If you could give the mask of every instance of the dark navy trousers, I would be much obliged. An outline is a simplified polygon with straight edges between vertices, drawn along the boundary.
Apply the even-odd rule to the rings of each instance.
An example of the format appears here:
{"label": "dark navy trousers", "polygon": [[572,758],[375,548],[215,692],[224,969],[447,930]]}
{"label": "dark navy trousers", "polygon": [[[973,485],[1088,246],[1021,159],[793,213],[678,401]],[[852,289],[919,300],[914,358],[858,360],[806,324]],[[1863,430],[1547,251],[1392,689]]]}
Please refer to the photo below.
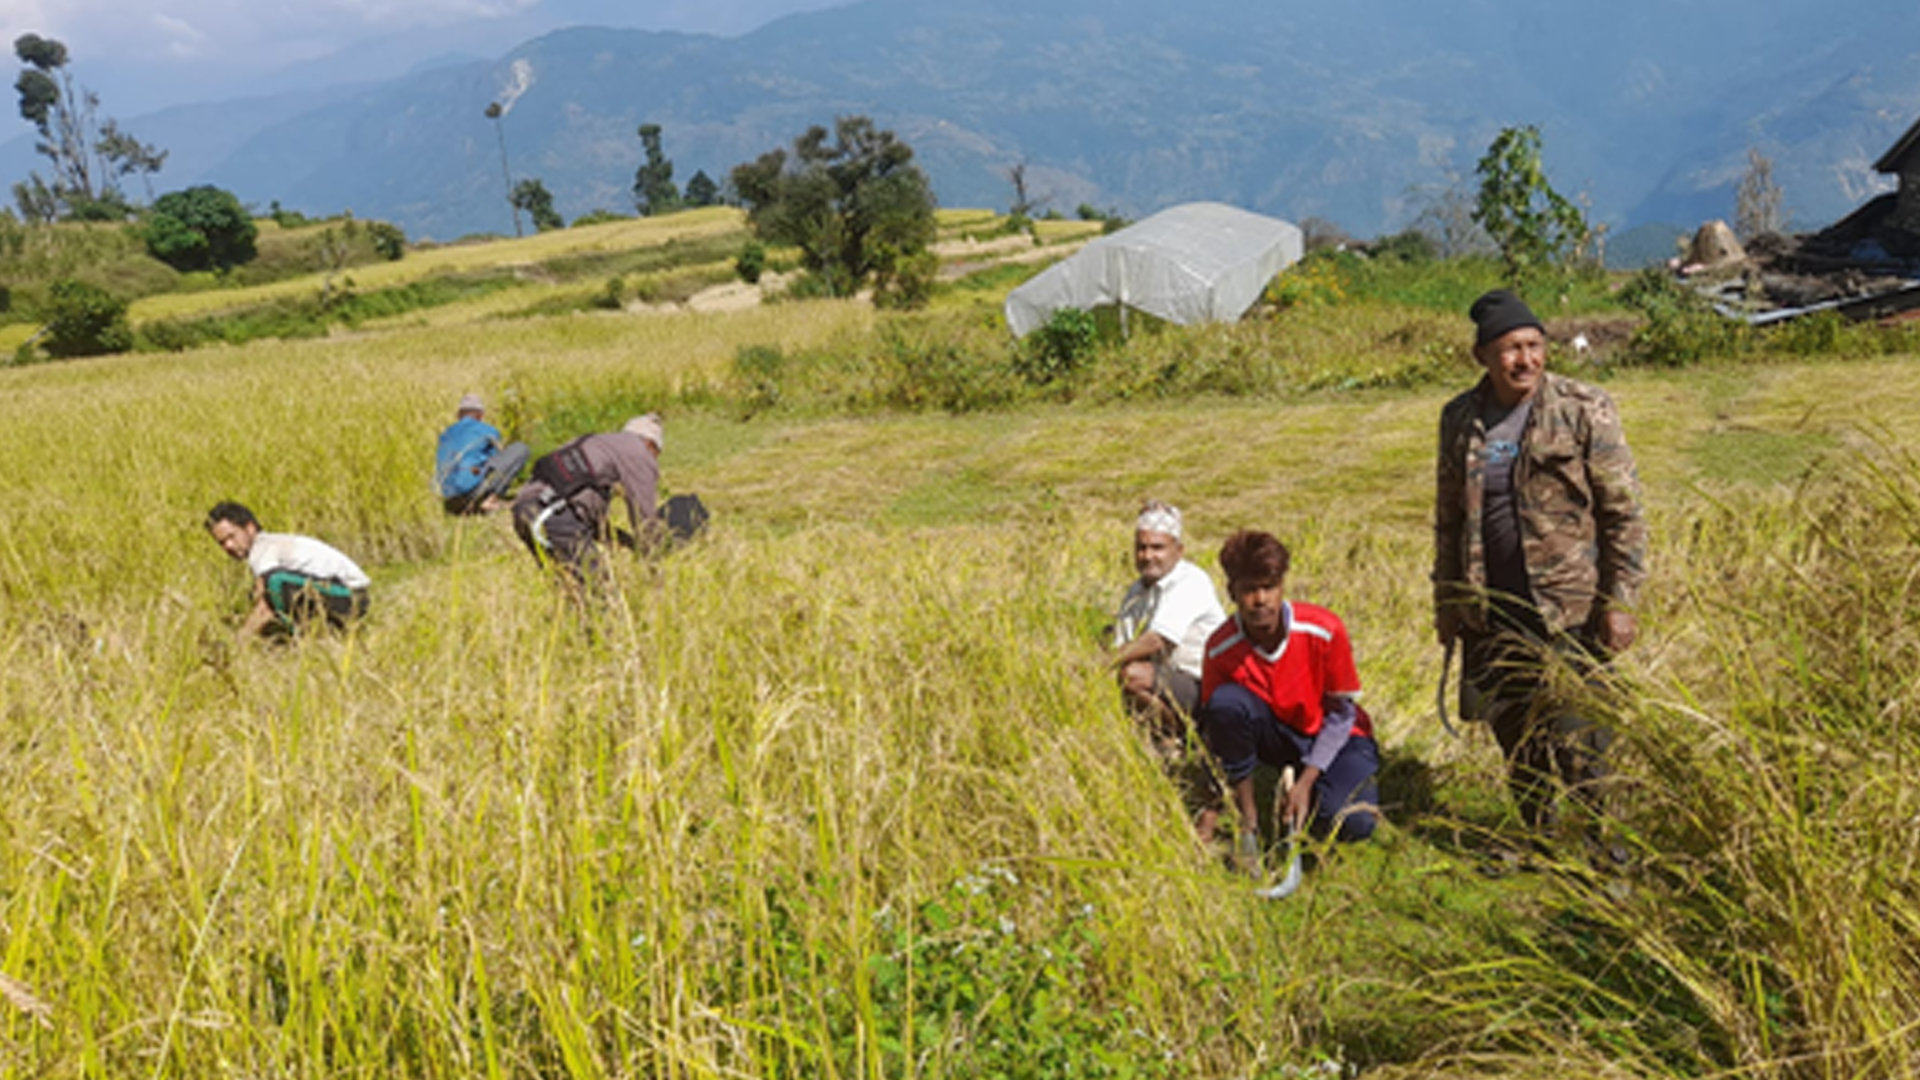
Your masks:
{"label": "dark navy trousers", "polygon": [[[1203,738],[1231,784],[1247,777],[1263,762],[1274,767],[1300,767],[1313,740],[1280,722],[1266,702],[1237,683],[1219,685],[1199,713]],[[1338,839],[1345,841],[1363,840],[1372,834],[1377,823],[1379,754],[1376,740],[1356,734],[1351,737],[1315,785],[1313,833],[1322,837],[1338,826]]]}

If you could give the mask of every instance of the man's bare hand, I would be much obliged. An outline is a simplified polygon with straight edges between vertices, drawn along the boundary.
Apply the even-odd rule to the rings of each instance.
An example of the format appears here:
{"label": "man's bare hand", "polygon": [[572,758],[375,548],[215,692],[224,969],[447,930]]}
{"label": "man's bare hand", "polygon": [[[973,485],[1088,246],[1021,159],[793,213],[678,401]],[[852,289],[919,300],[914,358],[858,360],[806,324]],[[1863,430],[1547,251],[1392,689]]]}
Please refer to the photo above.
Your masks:
{"label": "man's bare hand", "polygon": [[1600,644],[1611,653],[1623,652],[1631,646],[1637,638],[1637,620],[1631,612],[1616,610],[1608,610],[1603,617],[1600,629]]}
{"label": "man's bare hand", "polygon": [[1296,830],[1304,827],[1309,819],[1314,785],[1322,771],[1312,765],[1301,768],[1296,780],[1286,793],[1285,818],[1290,829]]}

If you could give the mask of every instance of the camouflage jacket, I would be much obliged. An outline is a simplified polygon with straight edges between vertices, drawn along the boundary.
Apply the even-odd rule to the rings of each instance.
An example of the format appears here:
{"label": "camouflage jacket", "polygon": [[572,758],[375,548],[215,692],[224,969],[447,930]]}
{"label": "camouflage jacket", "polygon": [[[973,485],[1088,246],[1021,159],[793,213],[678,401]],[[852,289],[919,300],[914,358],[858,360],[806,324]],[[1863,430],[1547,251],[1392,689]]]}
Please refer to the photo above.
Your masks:
{"label": "camouflage jacket", "polygon": [[[1522,438],[1514,479],[1526,568],[1536,606],[1550,632],[1578,630],[1597,618],[1596,606],[1633,609],[1646,574],[1647,535],[1637,476],[1614,402],[1604,391],[1552,373],[1543,373]],[[1441,413],[1437,471],[1433,582],[1436,607],[1454,606],[1465,628],[1485,629],[1487,575],[1482,531],[1485,430],[1482,405],[1493,393],[1485,376],[1478,385],[1448,402]]]}

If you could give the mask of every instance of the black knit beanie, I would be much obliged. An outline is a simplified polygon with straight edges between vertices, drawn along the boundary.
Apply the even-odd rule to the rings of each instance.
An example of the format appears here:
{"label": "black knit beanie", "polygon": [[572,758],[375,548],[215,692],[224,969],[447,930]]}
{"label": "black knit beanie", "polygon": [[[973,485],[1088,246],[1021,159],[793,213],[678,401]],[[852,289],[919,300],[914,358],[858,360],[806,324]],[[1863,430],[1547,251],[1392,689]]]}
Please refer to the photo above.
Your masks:
{"label": "black knit beanie", "polygon": [[1532,327],[1544,331],[1544,326],[1524,302],[1510,290],[1497,289],[1485,293],[1472,304],[1469,314],[1477,326],[1476,347],[1497,339],[1510,331],[1523,327]]}

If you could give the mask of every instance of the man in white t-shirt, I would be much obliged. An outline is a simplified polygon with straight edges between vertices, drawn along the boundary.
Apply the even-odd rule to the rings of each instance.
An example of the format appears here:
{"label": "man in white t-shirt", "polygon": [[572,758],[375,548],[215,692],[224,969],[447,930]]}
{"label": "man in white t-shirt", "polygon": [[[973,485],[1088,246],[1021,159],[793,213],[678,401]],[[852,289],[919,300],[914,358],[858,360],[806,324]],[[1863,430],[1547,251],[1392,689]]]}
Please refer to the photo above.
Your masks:
{"label": "man in white t-shirt", "polygon": [[310,537],[264,532],[250,509],[236,502],[220,502],[209,512],[206,523],[211,536],[231,558],[247,562],[254,575],[253,606],[239,633],[243,638],[275,631],[290,634],[318,620],[339,629],[366,613],[370,580],[356,563],[333,547]]}
{"label": "man in white t-shirt", "polygon": [[1221,806],[1219,790],[1190,722],[1198,703],[1204,648],[1209,635],[1226,617],[1211,577],[1184,557],[1182,516],[1176,508],[1158,500],[1146,503],[1135,522],[1134,561],[1138,577],[1125,594],[1114,623],[1112,645],[1117,651],[1112,661],[1128,709],[1145,730],[1165,767],[1180,783],[1202,839],[1210,839]]}

